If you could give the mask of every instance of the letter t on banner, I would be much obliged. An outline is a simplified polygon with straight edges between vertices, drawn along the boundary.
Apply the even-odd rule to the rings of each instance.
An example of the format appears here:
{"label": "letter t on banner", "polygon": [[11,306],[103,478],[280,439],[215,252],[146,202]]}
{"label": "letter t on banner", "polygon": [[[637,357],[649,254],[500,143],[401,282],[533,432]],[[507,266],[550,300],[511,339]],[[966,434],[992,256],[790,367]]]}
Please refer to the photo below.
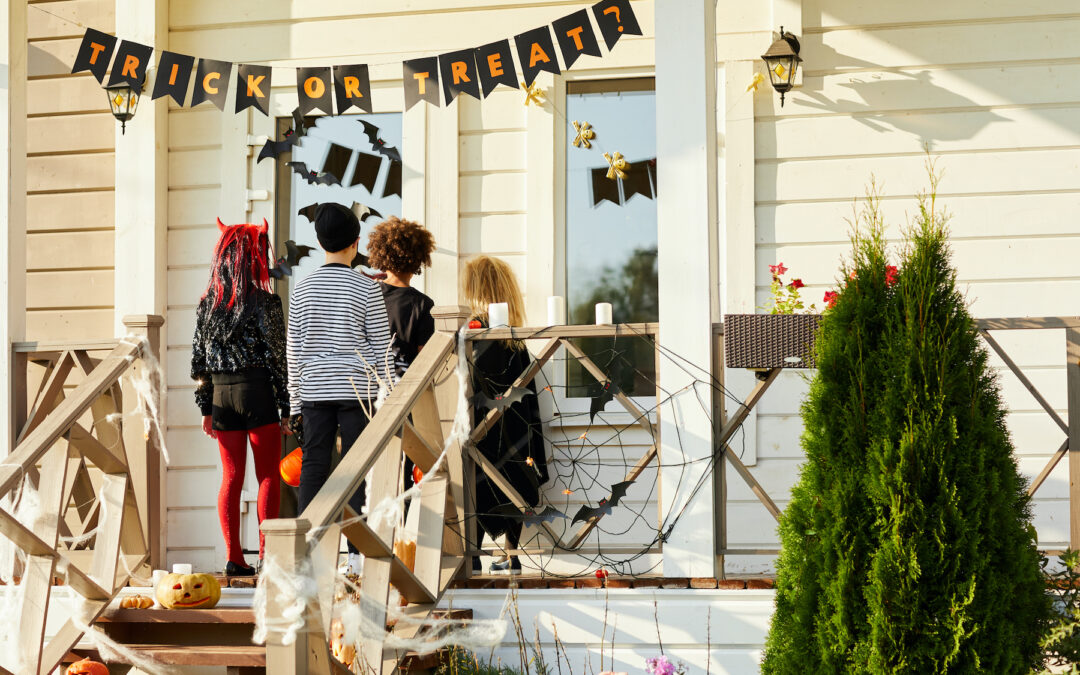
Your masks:
{"label": "letter t on banner", "polygon": [[438,61],[437,57],[426,57],[403,62],[403,83],[405,98],[405,110],[408,110],[420,101],[425,101],[435,106],[439,106],[439,80]]}
{"label": "letter t on banner", "polygon": [[88,70],[93,74],[99,83],[103,80],[107,70],[117,41],[116,37],[104,33],[88,27],[76,56],[71,73],[73,74]]}

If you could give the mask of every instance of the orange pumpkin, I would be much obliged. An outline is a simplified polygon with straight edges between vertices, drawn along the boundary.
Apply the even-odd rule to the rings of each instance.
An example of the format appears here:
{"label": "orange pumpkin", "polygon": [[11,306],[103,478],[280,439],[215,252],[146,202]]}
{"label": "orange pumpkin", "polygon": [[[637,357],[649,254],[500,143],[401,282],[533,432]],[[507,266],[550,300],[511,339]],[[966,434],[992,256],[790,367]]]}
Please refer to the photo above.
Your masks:
{"label": "orange pumpkin", "polygon": [[220,599],[221,593],[220,584],[213,575],[201,573],[191,574],[182,574],[173,573],[163,576],[156,588],[156,597],[159,603],[167,609],[213,608]]}
{"label": "orange pumpkin", "polygon": [[67,668],[66,675],[109,675],[109,670],[105,665],[99,662],[93,661],[88,658],[83,659],[74,663]]}
{"label": "orange pumpkin", "polygon": [[143,595],[142,594],[124,596],[120,601],[120,607],[124,609],[146,609],[152,607],[154,603],[153,599]]}
{"label": "orange pumpkin", "polygon": [[299,486],[302,463],[302,448],[298,447],[279,462],[279,469],[282,480],[288,485],[295,487]]}
{"label": "orange pumpkin", "polygon": [[420,470],[418,466],[414,465],[412,471],[412,475],[414,484],[418,484],[422,481],[423,475],[423,471]]}
{"label": "orange pumpkin", "polygon": [[346,666],[351,667],[356,655],[356,653],[354,645],[345,643],[345,633],[343,624],[340,619],[334,619],[331,626],[331,639],[330,646],[333,657]]}

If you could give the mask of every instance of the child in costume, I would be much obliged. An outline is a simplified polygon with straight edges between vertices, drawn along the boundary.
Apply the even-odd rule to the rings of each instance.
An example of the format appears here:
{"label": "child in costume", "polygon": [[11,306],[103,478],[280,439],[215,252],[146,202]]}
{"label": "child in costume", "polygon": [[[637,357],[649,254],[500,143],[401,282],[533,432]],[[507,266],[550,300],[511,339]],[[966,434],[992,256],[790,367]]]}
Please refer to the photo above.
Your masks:
{"label": "child in costume", "polygon": [[[280,298],[271,291],[269,271],[272,257],[266,220],[261,226],[250,224],[227,226],[217,220],[221,234],[214,251],[209,282],[196,310],[196,327],[192,345],[191,377],[199,382],[194,395],[203,417],[203,431],[218,442],[223,472],[218,498],[218,513],[227,550],[226,576],[251,576],[257,570],[246,564],[239,540],[240,494],[244,478],[247,446],[250,442],[259,487],[257,512],[259,521],[278,516],[279,493],[277,472],[282,432],[286,433],[290,405],[287,383],[284,317]],[[264,554],[264,539],[260,532],[260,564]]]}
{"label": "child in costume", "polygon": [[[538,506],[540,499],[540,488],[548,479],[547,461],[534,382],[526,386],[532,392],[507,408],[496,424],[477,444],[477,448],[498,469],[530,506]],[[482,254],[470,260],[464,270],[464,294],[471,311],[471,317],[486,327],[488,304],[504,302],[508,304],[510,326],[524,326],[524,303],[515,275],[507,262]],[[504,394],[529,365],[531,357],[523,341],[512,340],[500,341],[483,340],[475,342],[472,366],[473,390],[491,399]],[[476,483],[477,521],[491,539],[505,533],[507,548],[518,548],[523,523],[519,511],[486,474],[478,469]],[[509,556],[509,560],[492,564],[492,571],[520,572],[521,566],[517,556]],[[473,407],[474,420],[481,420],[490,409],[475,403]],[[479,571],[479,559],[473,558],[473,570]]]}
{"label": "child in costume", "polygon": [[[349,451],[367,424],[379,391],[380,381],[390,382],[394,374],[389,353],[391,332],[382,293],[378,283],[350,267],[357,253],[360,225],[356,215],[349,209],[337,203],[323,203],[316,212],[314,226],[319,243],[326,253],[326,263],[296,284],[291,297],[287,341],[291,412],[302,420],[302,461],[297,509],[302,513],[329,477],[336,436],[340,431],[343,454]],[[365,501],[365,490],[362,484],[348,503],[360,515]],[[361,562],[357,549],[349,542],[349,569],[359,575]]]}

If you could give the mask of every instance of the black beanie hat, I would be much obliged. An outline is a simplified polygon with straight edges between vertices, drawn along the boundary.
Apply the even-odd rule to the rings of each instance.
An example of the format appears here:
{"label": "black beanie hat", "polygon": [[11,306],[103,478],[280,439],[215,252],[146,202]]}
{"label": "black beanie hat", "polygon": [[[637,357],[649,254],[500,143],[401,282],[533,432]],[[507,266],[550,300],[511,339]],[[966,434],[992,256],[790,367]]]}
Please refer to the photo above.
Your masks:
{"label": "black beanie hat", "polygon": [[328,202],[321,204],[316,211],[314,226],[317,237],[319,243],[326,252],[333,253],[346,249],[358,239],[361,227],[357,217],[349,208],[337,203]]}

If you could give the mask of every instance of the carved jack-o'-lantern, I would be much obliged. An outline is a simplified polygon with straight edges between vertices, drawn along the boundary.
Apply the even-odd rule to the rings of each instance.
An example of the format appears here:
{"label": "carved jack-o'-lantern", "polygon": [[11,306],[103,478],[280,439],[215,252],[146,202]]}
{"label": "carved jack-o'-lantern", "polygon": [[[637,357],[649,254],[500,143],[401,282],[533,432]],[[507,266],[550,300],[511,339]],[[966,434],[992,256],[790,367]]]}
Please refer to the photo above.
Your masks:
{"label": "carved jack-o'-lantern", "polygon": [[99,662],[93,661],[88,658],[83,659],[74,663],[67,668],[66,675],[109,675],[109,670],[105,665]]}
{"label": "carved jack-o'-lantern", "polygon": [[182,574],[173,573],[163,576],[156,588],[156,598],[161,605],[168,609],[212,608],[217,604],[221,595],[220,585],[215,577],[209,574]]}

